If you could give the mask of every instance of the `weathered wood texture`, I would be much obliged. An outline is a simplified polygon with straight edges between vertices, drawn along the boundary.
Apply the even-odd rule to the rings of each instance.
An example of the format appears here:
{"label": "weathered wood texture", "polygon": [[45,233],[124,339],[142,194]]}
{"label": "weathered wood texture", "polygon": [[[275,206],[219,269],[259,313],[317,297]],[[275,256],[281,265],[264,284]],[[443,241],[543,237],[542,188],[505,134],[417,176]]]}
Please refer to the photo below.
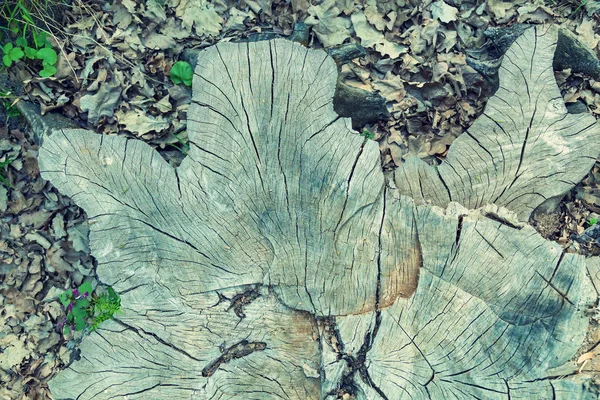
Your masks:
{"label": "weathered wood texture", "polygon": [[[434,183],[424,181],[424,196],[447,209],[422,203],[424,198],[406,188],[418,182],[397,180],[401,194],[386,185],[380,166],[378,146],[349,130],[349,120],[337,117],[331,106],[337,71],[333,62],[323,51],[309,50],[285,40],[253,43],[222,43],[199,54],[188,124],[192,149],[179,168],[173,169],[151,147],[139,141],[78,130],[55,131],[40,148],[41,174],[86,211],[90,222],[90,247],[98,262],[98,276],[121,294],[124,314],[87,337],[81,347],[82,357],[50,382],[55,398],[104,399],[119,397],[153,399],[333,399],[345,392],[363,399],[503,399],[592,398],[582,385],[546,375],[546,371],[572,358],[589,324],[581,309],[590,299],[583,258],[562,252],[560,246],[542,239],[531,227],[500,222],[513,219],[506,209],[495,210],[493,219],[451,201],[436,189],[436,170],[411,162]],[[515,176],[544,169],[556,172],[575,162],[572,153],[592,152],[571,147],[589,133],[577,121],[561,130],[530,128],[526,122],[527,150],[515,129],[513,148],[503,140],[476,138],[487,148],[456,142],[465,160],[479,157],[480,151],[506,154],[504,175],[495,174],[503,165],[488,164],[489,193],[504,185],[506,196],[525,187]],[[533,63],[551,61],[553,32],[530,31],[515,46]],[[464,187],[464,205],[475,208],[491,198],[475,182]],[[536,63],[523,78],[535,96],[546,96],[536,87],[547,75]],[[516,201],[508,204],[522,217],[533,203]],[[567,178],[545,173],[539,180],[550,187]],[[564,158],[548,150],[560,135]],[[510,111],[506,118],[526,119],[525,108]]]}
{"label": "weathered wood texture", "polygon": [[497,92],[487,103],[483,113],[467,131],[454,141],[444,162],[438,167],[429,166],[414,156],[407,158],[406,163],[395,171],[395,181],[401,193],[412,197],[420,203],[429,203],[445,207],[449,201],[456,201],[470,208],[477,208],[491,202],[517,212],[521,220],[527,220],[532,211],[546,199],[565,194],[586,175],[597,157],[600,138],[595,118],[588,114],[568,115],[553,73],[552,64],[557,41],[557,29],[545,27],[534,27],[526,31],[509,49],[505,55],[499,71],[500,86]]}

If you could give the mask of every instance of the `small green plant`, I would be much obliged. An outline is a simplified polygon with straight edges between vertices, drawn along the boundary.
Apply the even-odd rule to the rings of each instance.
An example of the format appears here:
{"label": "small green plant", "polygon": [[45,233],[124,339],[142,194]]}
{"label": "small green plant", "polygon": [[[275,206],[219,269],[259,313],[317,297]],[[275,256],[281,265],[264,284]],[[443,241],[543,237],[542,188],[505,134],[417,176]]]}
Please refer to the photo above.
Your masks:
{"label": "small green plant", "polygon": [[0,89],[0,103],[4,109],[7,117],[6,120],[7,125],[9,120],[12,117],[20,116],[22,114],[18,110],[14,105],[17,99],[9,92],[5,92]]}
{"label": "small green plant", "polygon": [[178,150],[186,157],[190,149],[190,144],[171,132],[171,135],[178,141],[180,145],[172,144],[168,144],[172,147],[173,147]]}
{"label": "small green plant", "polygon": [[3,63],[6,67],[10,67],[13,63],[23,58],[25,54],[21,47],[14,47],[13,43],[10,42],[2,47],[3,53],[4,54],[2,58]]}
{"label": "small green plant", "polygon": [[362,136],[366,138],[367,139],[374,140],[375,135],[374,134],[373,132],[369,132],[371,131],[364,129],[360,134],[360,136]]}
{"label": "small green plant", "polygon": [[6,20],[6,27],[0,27],[3,30],[7,32],[10,39],[12,36],[15,40],[10,40],[1,47],[2,53],[2,64],[7,68],[12,66],[16,62],[23,59],[36,60],[41,60],[42,64],[42,68],[39,72],[40,77],[48,77],[53,75],[56,71],[57,54],[50,43],[47,38],[49,33],[37,27],[31,12],[28,9],[24,0],[19,0],[15,2],[7,2],[2,6],[0,6],[0,19]]}
{"label": "small green plant", "polygon": [[3,55],[2,60],[4,66],[11,67],[13,63],[25,58],[32,60],[37,59],[42,61],[42,68],[39,72],[40,77],[48,77],[53,75],[57,72],[55,66],[58,57],[56,52],[47,40],[47,36],[44,32],[40,32],[33,35],[34,40],[33,47],[30,47],[28,42],[25,36],[20,36],[13,42],[8,42],[2,47]]}
{"label": "small green plant", "polygon": [[596,225],[598,223],[598,219],[593,217],[588,220],[588,224],[591,226]]}
{"label": "small green plant", "polygon": [[193,72],[192,68],[190,64],[184,61],[177,61],[172,67],[169,74],[172,81],[176,84],[184,83],[187,87],[192,85]]}
{"label": "small green plant", "polygon": [[57,54],[55,50],[51,48],[46,47],[39,49],[35,52],[34,57],[42,61],[42,65],[43,69],[38,73],[42,77],[47,77],[51,76],[55,74],[57,70],[55,66],[57,59]]}
{"label": "small green plant", "polygon": [[120,312],[120,296],[110,287],[107,288],[106,292],[100,295],[92,296],[92,285],[86,281],[76,289],[70,289],[66,291],[59,296],[59,300],[62,308],[66,311],[66,316],[64,320],[59,323],[59,328],[62,328],[65,335],[73,331],[81,331],[87,328],[88,331],[92,331],[98,328],[101,323],[112,318],[116,314]]}
{"label": "small green plant", "polygon": [[7,159],[1,162],[0,163],[0,183],[2,183],[5,187],[9,188],[13,188],[12,184],[8,181],[4,174],[7,167],[15,160]]}

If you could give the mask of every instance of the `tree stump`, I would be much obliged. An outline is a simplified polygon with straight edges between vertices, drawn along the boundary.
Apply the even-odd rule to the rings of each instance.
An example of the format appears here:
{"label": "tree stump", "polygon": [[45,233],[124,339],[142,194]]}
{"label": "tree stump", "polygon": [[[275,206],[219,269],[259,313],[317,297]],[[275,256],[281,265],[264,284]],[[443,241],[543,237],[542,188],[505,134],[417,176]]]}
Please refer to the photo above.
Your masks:
{"label": "tree stump", "polygon": [[191,149],[179,168],[174,169],[144,142],[75,129],[58,130],[45,139],[39,155],[42,175],[84,209],[90,222],[90,248],[98,263],[98,277],[121,294],[123,313],[82,340],[81,357],[49,382],[56,399],[338,399],[347,394],[359,399],[579,399],[595,397],[582,384],[550,375],[547,371],[573,358],[589,326],[583,311],[592,296],[583,257],[566,253],[559,245],[545,240],[523,221],[545,198],[564,194],[588,172],[597,156],[600,133],[592,116],[568,116],[551,71],[557,34],[555,28],[530,28],[508,49],[500,73],[501,87],[476,123],[454,142],[446,161],[436,168],[410,157],[395,175],[396,190],[381,172],[378,145],[352,132],[349,120],[334,114],[332,102],[338,70],[329,55],[283,40],[248,43],[221,43],[199,54],[188,121]]}

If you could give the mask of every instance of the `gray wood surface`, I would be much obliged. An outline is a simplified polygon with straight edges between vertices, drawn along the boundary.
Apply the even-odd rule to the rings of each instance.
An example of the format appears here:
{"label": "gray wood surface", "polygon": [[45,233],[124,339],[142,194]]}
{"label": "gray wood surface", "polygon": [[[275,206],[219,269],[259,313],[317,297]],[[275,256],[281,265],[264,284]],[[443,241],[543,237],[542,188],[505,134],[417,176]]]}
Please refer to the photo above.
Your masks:
{"label": "gray wood surface", "polygon": [[[198,59],[187,128],[193,147],[178,169],[171,168],[148,144],[118,136],[104,136],[81,130],[57,131],[45,139],[39,155],[41,174],[86,211],[90,224],[90,249],[98,261],[98,277],[121,294],[124,313],[82,341],[81,358],[49,382],[54,398],[103,399],[334,399],[346,392],[360,399],[505,399],[592,398],[581,384],[547,375],[547,371],[571,359],[581,343],[589,322],[582,311],[592,299],[582,257],[564,253],[558,245],[544,240],[529,225],[508,223],[516,216],[503,208],[470,209],[483,200],[451,202],[435,189],[436,172],[414,160],[406,161],[406,183],[396,176],[397,190],[388,186],[381,171],[378,146],[349,130],[349,120],[337,117],[331,106],[337,72],[334,62],[325,53],[282,40],[253,43],[223,43],[203,51]],[[434,183],[422,194],[445,208],[423,203],[424,198],[412,193],[417,177],[411,179],[412,167]],[[510,153],[498,143],[488,151]],[[563,158],[554,155],[551,161],[561,168]],[[523,190],[519,181],[506,191]],[[525,51],[534,62],[542,55]],[[464,158],[480,151],[470,146]],[[509,179],[489,172],[490,179]],[[554,185],[552,176],[538,179]],[[535,154],[549,150],[540,146]]]}
{"label": "gray wood surface", "polygon": [[557,29],[552,26],[536,26],[527,30],[509,49],[504,56],[499,72],[500,85],[498,91],[488,100],[483,113],[451,146],[446,159],[437,167],[429,166],[414,156],[407,157],[406,163],[395,171],[395,181],[401,193],[412,197],[419,202],[445,206],[450,200],[458,202],[469,208],[476,208],[492,203],[505,207],[517,213],[525,222],[533,210],[546,199],[565,194],[585,176],[595,161],[600,143],[600,128],[591,114],[568,115],[553,73],[552,64],[558,36]]}

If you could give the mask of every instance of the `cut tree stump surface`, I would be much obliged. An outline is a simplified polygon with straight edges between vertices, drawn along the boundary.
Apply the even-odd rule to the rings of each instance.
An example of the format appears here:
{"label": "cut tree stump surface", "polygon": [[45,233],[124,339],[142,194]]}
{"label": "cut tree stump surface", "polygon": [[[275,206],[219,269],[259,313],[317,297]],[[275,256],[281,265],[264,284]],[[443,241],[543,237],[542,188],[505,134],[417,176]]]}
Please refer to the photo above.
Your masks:
{"label": "cut tree stump surface", "polygon": [[547,199],[565,194],[587,174],[597,157],[599,141],[596,120],[591,114],[568,114],[559,89],[555,81],[552,65],[557,41],[556,29],[533,28],[517,39],[504,56],[499,72],[500,85],[495,95],[488,100],[483,113],[452,145],[444,162],[437,168],[428,165],[413,155],[395,173],[395,181],[401,194],[409,195],[419,203],[430,203],[444,207],[452,200],[470,208],[476,208],[492,203],[517,212],[520,218],[526,221],[534,209]]}
{"label": "cut tree stump surface", "polygon": [[248,43],[221,43],[199,53],[187,126],[192,149],[176,170],[146,143],[119,136],[105,136],[78,129],[58,130],[45,139],[39,155],[41,175],[85,210],[90,224],[90,248],[98,263],[98,277],[121,294],[123,313],[82,340],[81,357],[49,382],[54,398],[101,399],[334,399],[346,392],[360,399],[580,399],[596,397],[581,384],[546,373],[573,358],[589,325],[583,309],[593,300],[583,257],[569,254],[522,222],[544,199],[565,193],[583,177],[597,157],[600,133],[591,115],[568,116],[551,72],[557,30],[537,27],[527,30],[506,53],[500,74],[501,87],[477,122],[453,144],[446,161],[436,169],[410,156],[394,177],[397,189],[388,185],[381,170],[378,145],[351,131],[349,120],[336,115],[331,104],[337,76],[336,64],[325,53],[283,40]]}

